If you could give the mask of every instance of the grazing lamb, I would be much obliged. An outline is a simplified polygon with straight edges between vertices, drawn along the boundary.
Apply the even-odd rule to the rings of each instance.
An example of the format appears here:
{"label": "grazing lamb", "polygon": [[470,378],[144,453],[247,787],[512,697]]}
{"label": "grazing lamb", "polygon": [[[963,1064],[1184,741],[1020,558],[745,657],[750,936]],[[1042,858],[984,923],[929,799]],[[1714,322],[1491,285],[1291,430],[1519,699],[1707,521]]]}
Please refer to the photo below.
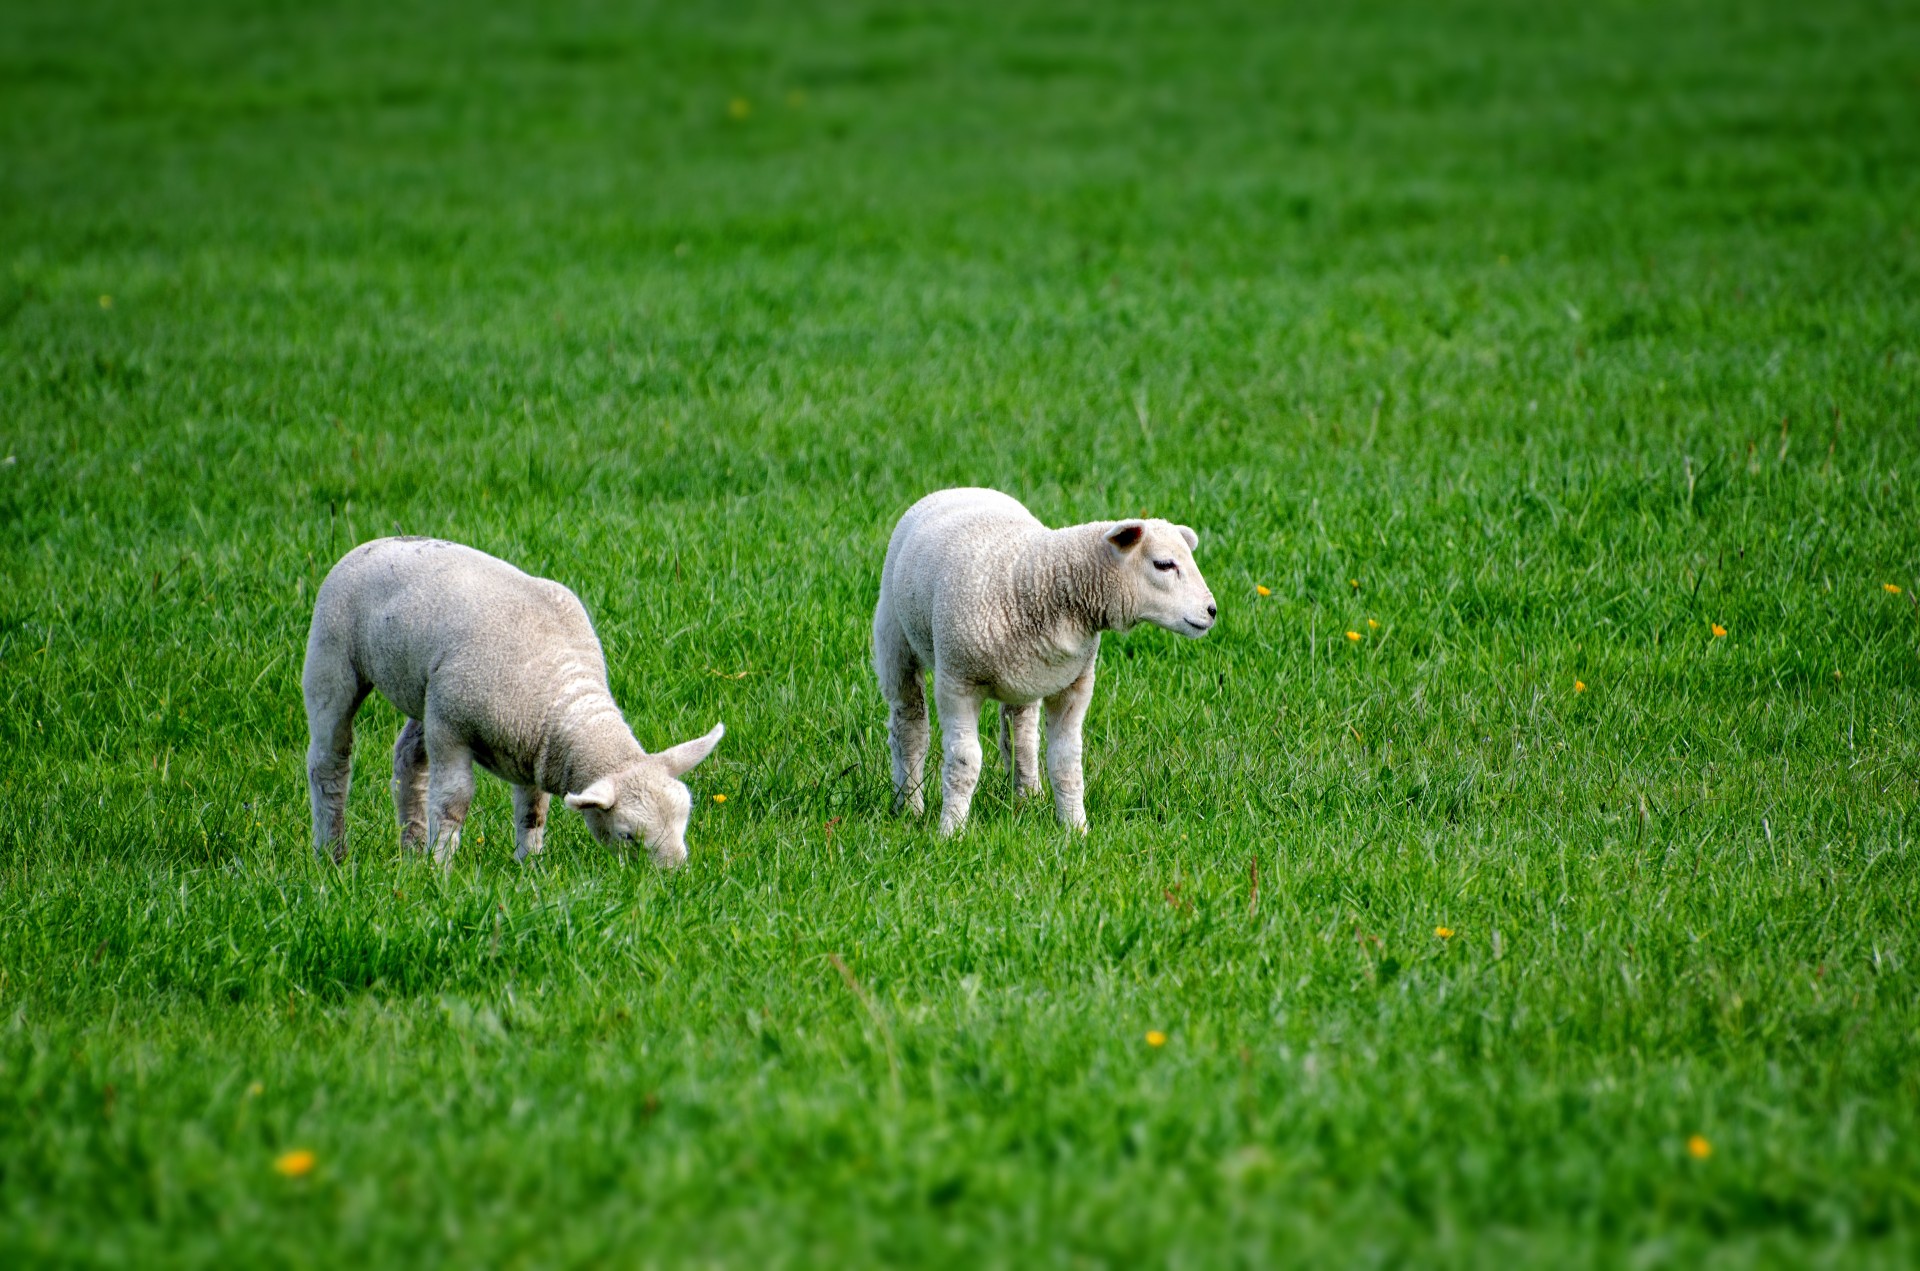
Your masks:
{"label": "grazing lamb", "polygon": [[703,760],[721,739],[724,728],[650,756],[637,743],[609,692],[603,653],[585,609],[573,592],[464,545],[403,536],[373,541],[353,549],[333,567],[318,591],[302,677],[310,732],[308,767],[316,854],[343,860],[353,718],[370,689],[377,689],[407,717],[394,750],[393,795],[403,849],[431,850],[438,865],[449,865],[473,796],[475,761],[512,784],[517,860],[541,853],[551,793],[581,811],[594,837],[610,846],[643,839],[655,862],[668,869],[683,863],[691,796],[678,777]]}
{"label": "grazing lamb", "polygon": [[941,834],[950,836],[964,826],[980,770],[979,715],[986,698],[1000,701],[1000,748],[1013,774],[1016,796],[1038,792],[1038,705],[1045,701],[1048,770],[1059,820],[1085,832],[1081,729],[1092,691],[1100,634],[1146,621],[1197,639],[1213,627],[1218,609],[1191,555],[1198,538],[1192,529],[1151,518],[1048,529],[1013,498],[991,489],[951,489],[927,495],[906,512],[890,537],[874,621],[874,660],[882,691],[887,700],[896,812],[903,803],[917,816],[924,808],[922,777],[930,737],[922,674],[931,669],[944,747]]}

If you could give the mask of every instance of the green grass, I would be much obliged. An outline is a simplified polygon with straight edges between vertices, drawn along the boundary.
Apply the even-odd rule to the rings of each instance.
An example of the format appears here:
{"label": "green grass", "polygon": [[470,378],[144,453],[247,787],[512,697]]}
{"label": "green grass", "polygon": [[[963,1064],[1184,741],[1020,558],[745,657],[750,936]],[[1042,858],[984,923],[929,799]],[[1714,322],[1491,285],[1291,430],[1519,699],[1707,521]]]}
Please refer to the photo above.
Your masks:
{"label": "green grass", "polygon": [[[1143,1264],[1910,1265],[1920,1256],[1920,871],[1920,610],[1920,21],[1896,4],[982,5],[434,7],[22,4],[0,16],[0,1252],[7,1265]],[[459,538],[575,587],[596,617],[630,721],[651,748],[727,722],[724,746],[696,775],[690,865],[671,877],[607,853],[559,815],[542,869],[512,864],[507,788],[487,778],[452,876],[398,858],[385,786],[395,712],[363,712],[347,870],[316,867],[307,846],[299,662],[314,585],[353,542],[397,530]],[[921,492],[961,482],[1007,488],[1053,524],[1148,511],[1194,524],[1222,623],[1207,641],[1110,636],[1088,731],[1090,837],[1010,802],[996,759],[963,839],[888,818],[883,708],[866,662],[870,610],[891,522]],[[318,1155],[302,1180],[273,1172],[291,1147]]]}

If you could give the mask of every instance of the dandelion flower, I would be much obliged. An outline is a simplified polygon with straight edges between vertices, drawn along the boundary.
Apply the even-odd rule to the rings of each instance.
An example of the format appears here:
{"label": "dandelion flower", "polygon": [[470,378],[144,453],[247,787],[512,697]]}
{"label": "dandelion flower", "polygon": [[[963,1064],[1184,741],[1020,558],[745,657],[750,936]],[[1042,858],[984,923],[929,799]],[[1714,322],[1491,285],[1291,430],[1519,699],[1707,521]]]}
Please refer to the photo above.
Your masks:
{"label": "dandelion flower", "polygon": [[264,1094],[265,1088],[263,1083],[259,1081],[254,1081],[247,1088],[246,1094],[250,1098],[257,1098]]}
{"label": "dandelion flower", "polygon": [[1585,692],[1587,687],[1584,681],[1577,679],[1574,682],[1574,692],[1577,694]]}
{"label": "dandelion flower", "polygon": [[727,796],[722,793],[713,794],[713,801],[717,804],[724,804],[727,800]]}
{"label": "dandelion flower", "polygon": [[314,1152],[304,1149],[297,1149],[283,1154],[274,1160],[274,1169],[283,1176],[291,1178],[303,1177],[313,1169],[317,1159]]}
{"label": "dandelion flower", "polygon": [[1882,586],[1887,593],[1896,595],[1901,594],[1902,589],[1899,585],[1891,583],[1887,583]]}
{"label": "dandelion flower", "polygon": [[1357,591],[1360,585],[1360,581],[1356,578],[1350,578],[1349,582],[1351,588]]}
{"label": "dandelion flower", "polygon": [[735,120],[744,120],[750,116],[752,109],[750,102],[744,98],[736,97],[730,100],[728,107],[728,115]]}
{"label": "dandelion flower", "polygon": [[1359,632],[1352,630],[1345,631],[1346,638],[1350,641],[1357,642],[1362,638]]}
{"label": "dandelion flower", "polygon": [[1455,933],[1454,929],[1446,926],[1437,926],[1434,930],[1434,934],[1438,937],[1444,939],[1450,939]]}
{"label": "dandelion flower", "polygon": [[113,299],[111,295],[105,294],[101,294],[98,299],[99,307],[104,310],[113,308]]}
{"label": "dandelion flower", "polygon": [[1380,625],[1376,619],[1368,618],[1367,620],[1367,624],[1370,629],[1377,629]]}
{"label": "dandelion flower", "polygon": [[1159,1030],[1149,1030],[1144,1037],[1149,1046],[1157,1048],[1163,1046],[1167,1039],[1166,1034]]}
{"label": "dandelion flower", "polygon": [[1698,1160],[1704,1160],[1711,1156],[1713,1149],[1711,1143],[1703,1136],[1699,1134],[1694,1134],[1687,1140],[1687,1149],[1690,1156]]}
{"label": "dandelion flower", "polygon": [[1717,623],[1713,623],[1710,628],[1713,637],[1718,638],[1725,637],[1728,633],[1726,628]]}
{"label": "dandelion flower", "polygon": [[1264,585],[1257,585],[1256,590],[1257,596],[1266,597],[1272,594],[1270,589]]}

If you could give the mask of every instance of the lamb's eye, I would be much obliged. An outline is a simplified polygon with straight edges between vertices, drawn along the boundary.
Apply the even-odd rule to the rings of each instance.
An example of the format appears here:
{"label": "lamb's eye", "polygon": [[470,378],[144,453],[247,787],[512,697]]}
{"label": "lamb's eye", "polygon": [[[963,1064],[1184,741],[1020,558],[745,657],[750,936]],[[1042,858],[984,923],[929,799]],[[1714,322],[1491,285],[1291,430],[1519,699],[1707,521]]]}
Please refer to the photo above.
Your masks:
{"label": "lamb's eye", "polygon": [[1172,560],[1156,560],[1152,563],[1156,569],[1163,572],[1177,569],[1177,563]]}

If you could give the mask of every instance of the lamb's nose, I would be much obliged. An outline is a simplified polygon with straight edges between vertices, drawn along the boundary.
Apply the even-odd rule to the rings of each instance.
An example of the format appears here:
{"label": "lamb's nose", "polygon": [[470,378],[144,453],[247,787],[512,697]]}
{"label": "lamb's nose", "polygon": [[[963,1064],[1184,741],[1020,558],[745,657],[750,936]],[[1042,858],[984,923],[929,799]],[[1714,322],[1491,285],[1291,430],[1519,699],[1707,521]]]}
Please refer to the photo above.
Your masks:
{"label": "lamb's nose", "polygon": [[1217,606],[1212,603],[1207,606],[1207,611],[1209,618],[1213,618],[1217,616]]}

